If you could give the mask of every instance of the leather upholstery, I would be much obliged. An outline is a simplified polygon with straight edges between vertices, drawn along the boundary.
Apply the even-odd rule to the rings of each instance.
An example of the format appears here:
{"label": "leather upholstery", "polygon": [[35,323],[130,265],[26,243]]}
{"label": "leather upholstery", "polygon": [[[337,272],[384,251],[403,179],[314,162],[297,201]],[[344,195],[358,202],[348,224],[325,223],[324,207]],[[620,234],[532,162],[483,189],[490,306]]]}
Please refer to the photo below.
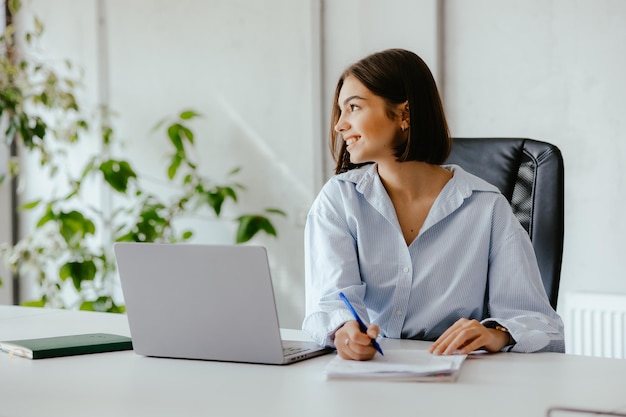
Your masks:
{"label": "leather upholstery", "polygon": [[455,164],[497,186],[511,204],[515,214],[529,234],[538,262],[543,282],[552,306],[556,309],[559,287],[563,248],[564,222],[564,169],[561,151],[555,146],[545,142],[530,139],[516,138],[454,138],[452,150],[446,163]]}

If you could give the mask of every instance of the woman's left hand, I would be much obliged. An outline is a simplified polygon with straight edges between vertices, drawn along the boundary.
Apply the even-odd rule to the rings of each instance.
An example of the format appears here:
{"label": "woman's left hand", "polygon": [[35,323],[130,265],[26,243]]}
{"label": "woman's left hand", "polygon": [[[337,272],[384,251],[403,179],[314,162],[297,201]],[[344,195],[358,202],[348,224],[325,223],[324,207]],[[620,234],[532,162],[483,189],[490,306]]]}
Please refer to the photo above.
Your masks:
{"label": "woman's left hand", "polygon": [[478,349],[484,349],[490,352],[498,352],[509,343],[509,334],[502,331],[485,327],[479,321],[462,318],[458,320],[439,337],[434,343],[429,350],[430,353],[437,355],[466,354]]}

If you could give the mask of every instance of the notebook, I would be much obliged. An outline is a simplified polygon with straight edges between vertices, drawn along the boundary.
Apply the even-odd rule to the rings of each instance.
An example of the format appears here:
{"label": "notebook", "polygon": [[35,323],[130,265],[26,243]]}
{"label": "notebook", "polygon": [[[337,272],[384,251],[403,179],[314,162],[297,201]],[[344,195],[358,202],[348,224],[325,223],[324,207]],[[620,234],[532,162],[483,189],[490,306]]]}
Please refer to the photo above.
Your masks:
{"label": "notebook", "polygon": [[283,365],[322,355],[331,351],[312,342],[282,341],[266,249],[260,246],[144,243],[131,242],[114,243],[114,248],[134,350],[138,354],[146,356]]}
{"label": "notebook", "polygon": [[124,336],[104,333],[92,333],[90,334],[82,334],[29,339],[0,342],[0,350],[16,356],[24,357],[30,359],[39,359],[78,355],[96,353],[110,352],[124,350],[132,350],[132,339]]}

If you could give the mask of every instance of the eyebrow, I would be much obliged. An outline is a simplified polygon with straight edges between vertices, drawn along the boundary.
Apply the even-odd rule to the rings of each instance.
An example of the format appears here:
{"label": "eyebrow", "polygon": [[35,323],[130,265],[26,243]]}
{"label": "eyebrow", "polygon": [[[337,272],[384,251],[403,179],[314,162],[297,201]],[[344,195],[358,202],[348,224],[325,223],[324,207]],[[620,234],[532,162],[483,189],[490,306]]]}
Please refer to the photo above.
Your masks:
{"label": "eyebrow", "polygon": [[367,100],[366,98],[356,95],[354,95],[349,97],[344,100],[343,105],[345,107],[349,101],[353,100],[354,99]]}

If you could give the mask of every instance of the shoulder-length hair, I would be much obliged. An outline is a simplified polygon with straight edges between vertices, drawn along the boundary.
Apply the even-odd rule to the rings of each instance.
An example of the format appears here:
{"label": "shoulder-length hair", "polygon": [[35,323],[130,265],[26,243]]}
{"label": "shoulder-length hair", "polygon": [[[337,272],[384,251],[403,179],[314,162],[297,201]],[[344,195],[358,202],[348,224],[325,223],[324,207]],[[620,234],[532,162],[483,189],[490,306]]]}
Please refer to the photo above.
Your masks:
{"label": "shoulder-length hair", "polygon": [[338,105],[338,98],[345,79],[352,75],[374,94],[383,98],[387,102],[390,118],[392,107],[408,101],[409,111],[409,124],[408,139],[395,149],[397,161],[421,161],[438,165],[444,163],[450,153],[451,141],[442,103],[432,73],[424,61],[415,53],[401,49],[388,49],[365,57],[347,68],[339,79],[335,91],[331,117],[330,136],[331,153],[336,164],[335,173],[338,174],[365,164],[352,164],[344,142],[339,133],[334,130],[340,116],[340,109]]}

